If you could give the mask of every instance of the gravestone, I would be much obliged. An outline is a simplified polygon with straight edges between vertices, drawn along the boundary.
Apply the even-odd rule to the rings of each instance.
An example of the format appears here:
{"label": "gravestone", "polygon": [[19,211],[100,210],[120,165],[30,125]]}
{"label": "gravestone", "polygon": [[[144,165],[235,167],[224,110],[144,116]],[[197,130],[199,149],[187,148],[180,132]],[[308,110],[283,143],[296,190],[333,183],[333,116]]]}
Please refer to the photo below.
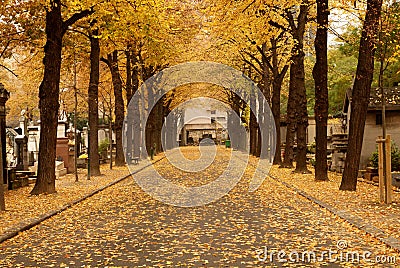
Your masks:
{"label": "gravestone", "polygon": [[17,162],[16,169],[19,170],[27,170],[28,168],[28,161],[27,140],[28,140],[26,136],[24,135],[18,135],[15,137],[15,141],[17,145],[17,154],[16,152],[17,158]]}
{"label": "gravestone", "polygon": [[29,161],[30,163],[29,165],[31,166],[36,162],[38,161],[39,145],[39,126],[35,126],[31,125],[32,126],[28,126],[28,153],[30,157]]}
{"label": "gravestone", "polygon": [[[63,119],[58,121],[57,133],[56,154],[56,158],[58,161],[62,161],[64,162],[64,166],[67,170],[69,172],[73,172],[74,170],[74,166],[73,157],[71,162],[70,153],[71,155],[71,153],[69,149],[70,148],[69,143],[69,139],[66,135],[66,131],[67,121],[65,118],[61,118]],[[72,153],[73,155],[73,150]]]}
{"label": "gravestone", "polygon": [[28,170],[28,149],[27,145],[28,139],[26,136],[27,130],[27,118],[25,117],[26,111],[27,110],[21,110],[21,115],[19,119],[19,128],[21,132],[20,135],[15,136],[15,140],[17,147],[17,153],[16,151],[17,158],[17,162],[16,169],[19,170]]}
{"label": "gravestone", "polygon": [[59,179],[59,177],[66,175],[68,171],[67,172],[67,168],[65,168],[64,163],[66,162],[62,161],[56,161],[55,174],[57,179]]}

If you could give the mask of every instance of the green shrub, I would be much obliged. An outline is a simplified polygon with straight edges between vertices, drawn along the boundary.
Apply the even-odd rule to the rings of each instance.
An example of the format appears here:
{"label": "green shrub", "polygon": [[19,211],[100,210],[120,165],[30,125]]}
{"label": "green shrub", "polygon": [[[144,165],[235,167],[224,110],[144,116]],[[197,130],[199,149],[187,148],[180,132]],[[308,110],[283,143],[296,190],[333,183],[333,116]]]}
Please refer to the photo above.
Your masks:
{"label": "green shrub", "polygon": [[[391,159],[392,171],[400,171],[400,151],[396,144],[393,142],[392,141],[391,148]],[[374,168],[378,168],[378,149],[376,149],[376,151],[372,153],[372,154],[369,160],[370,160],[372,165]]]}
{"label": "green shrub", "polygon": [[98,150],[99,154],[103,156],[103,155],[107,153],[110,144],[108,139],[106,139],[104,140],[99,143]]}

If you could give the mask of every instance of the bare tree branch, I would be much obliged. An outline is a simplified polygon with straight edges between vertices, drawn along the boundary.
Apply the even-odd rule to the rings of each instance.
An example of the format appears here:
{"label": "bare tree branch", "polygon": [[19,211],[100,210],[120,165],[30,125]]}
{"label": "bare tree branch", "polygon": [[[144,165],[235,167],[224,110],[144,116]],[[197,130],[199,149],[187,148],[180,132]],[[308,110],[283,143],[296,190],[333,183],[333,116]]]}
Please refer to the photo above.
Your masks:
{"label": "bare tree branch", "polygon": [[18,77],[18,75],[10,69],[2,64],[0,64],[0,67],[4,68],[6,70],[12,74],[16,77]]}
{"label": "bare tree branch", "polygon": [[68,27],[72,25],[79,20],[85,17],[89,16],[89,15],[94,13],[94,11],[93,7],[89,10],[84,10],[78,13],[73,14],[70,18],[63,22],[62,26],[62,30],[63,34],[68,30]]}

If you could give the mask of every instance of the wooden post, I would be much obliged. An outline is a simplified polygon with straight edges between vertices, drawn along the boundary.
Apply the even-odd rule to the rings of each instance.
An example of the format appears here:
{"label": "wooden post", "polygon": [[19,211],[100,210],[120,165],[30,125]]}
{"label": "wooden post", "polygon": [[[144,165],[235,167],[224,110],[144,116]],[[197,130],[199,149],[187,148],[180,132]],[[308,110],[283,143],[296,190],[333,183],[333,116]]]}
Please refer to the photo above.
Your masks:
{"label": "wooden post", "polygon": [[384,203],[385,199],[385,189],[384,184],[383,157],[383,151],[384,141],[381,136],[380,135],[376,141],[378,144],[378,165],[379,185],[379,199],[381,203]]}
{"label": "wooden post", "polygon": [[385,187],[386,185],[385,198],[385,202],[386,204],[390,204],[392,201],[392,184],[391,165],[391,136],[389,135],[386,136],[385,146],[386,150],[385,149],[386,157],[386,167],[383,168],[386,168],[386,182]]}
{"label": "wooden post", "polygon": [[390,204],[392,201],[392,187],[391,164],[391,136],[387,135],[385,140],[380,135],[376,141],[378,144],[378,163],[379,185],[379,199],[381,203]]}

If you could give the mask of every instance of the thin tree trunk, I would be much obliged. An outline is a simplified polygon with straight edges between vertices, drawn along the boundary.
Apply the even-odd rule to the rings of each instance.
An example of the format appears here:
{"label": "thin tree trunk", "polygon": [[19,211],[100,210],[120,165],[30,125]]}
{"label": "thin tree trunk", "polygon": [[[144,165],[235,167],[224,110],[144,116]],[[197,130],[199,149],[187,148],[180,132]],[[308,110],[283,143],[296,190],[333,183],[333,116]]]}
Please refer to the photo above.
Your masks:
{"label": "thin tree trunk", "polygon": [[154,115],[156,111],[156,105],[153,106],[155,99],[153,90],[150,86],[147,91],[148,95],[147,97],[148,107],[153,107],[152,111],[148,111],[148,117],[145,128],[146,128],[145,135],[145,144],[147,152],[150,157],[151,154],[151,148],[153,148],[155,143],[155,137],[154,139],[155,133],[155,115]]}
{"label": "thin tree trunk", "polygon": [[133,106],[130,106],[129,104],[132,97],[133,88],[132,81],[131,52],[132,46],[128,44],[126,51],[125,50],[126,62],[126,87],[127,109],[127,119],[125,132],[126,134],[126,146],[125,157],[127,164],[131,164],[131,161],[133,153],[133,120],[134,122],[133,115]]}
{"label": "thin tree trunk", "polygon": [[164,127],[165,133],[164,131],[165,137],[164,136],[165,145],[164,149],[168,150],[173,149],[174,145],[174,140],[176,140],[176,138],[174,132],[175,131],[174,124],[176,123],[175,116],[176,118],[175,111],[172,112],[170,112],[168,116],[167,115],[165,124],[166,123]]}
{"label": "thin tree trunk", "polygon": [[358,171],[363,140],[365,124],[370,94],[371,85],[373,77],[374,65],[374,58],[376,39],[377,35],[382,4],[382,0],[367,0],[367,9],[360,42],[358,62],[355,80],[352,92],[351,112],[349,126],[349,138],[348,149],[341,183],[340,190],[345,190],[356,191]]}
{"label": "thin tree trunk", "polygon": [[133,154],[134,157],[141,157],[140,153],[140,149],[142,144],[141,134],[140,113],[140,109],[139,104],[140,98],[139,94],[134,94],[132,100],[130,101],[133,101],[132,107],[133,117]]}
{"label": "thin tree trunk", "polygon": [[156,146],[156,152],[158,153],[162,151],[162,141],[161,137],[162,133],[162,127],[164,120],[164,109],[163,105],[164,101],[164,97],[162,97],[157,103],[155,109],[156,107],[155,126],[155,140],[154,142]]}
{"label": "thin tree trunk", "polygon": [[113,147],[112,130],[113,132],[112,125],[112,116],[111,99],[111,94],[110,96],[110,102],[109,115],[108,119],[109,127],[109,146],[110,162],[110,166],[109,164],[110,170],[112,170],[113,164]]}
{"label": "thin tree trunk", "polygon": [[258,132],[258,128],[256,118],[253,113],[253,111],[251,111],[250,116],[250,130],[249,128],[250,134],[250,149],[249,153],[252,155],[256,156],[257,138]]}
{"label": "thin tree trunk", "polygon": [[[1,186],[0,193],[0,211],[5,211],[5,206],[4,191],[4,187],[3,178],[0,178],[0,183],[1,181],[0,188]],[[3,174],[5,173],[4,169],[2,169]],[[1,147],[3,146],[0,146],[1,150],[2,149]]]}
{"label": "thin tree trunk", "polygon": [[123,166],[125,163],[125,159],[123,149],[123,135],[122,130],[124,122],[124,107],[125,107],[122,94],[122,83],[119,71],[118,64],[118,51],[114,50],[113,52],[107,55],[107,59],[102,58],[101,60],[105,62],[108,66],[110,70],[112,77],[114,92],[115,107],[114,108],[115,120],[114,127],[115,133],[116,151],[115,162],[115,166]]}
{"label": "thin tree trunk", "polygon": [[272,73],[273,77],[273,81],[272,85],[273,89],[272,96],[272,103],[271,108],[275,123],[276,129],[276,149],[273,164],[282,164],[281,151],[281,141],[280,120],[281,114],[280,109],[281,104],[280,99],[282,83],[285,76],[288,70],[289,65],[285,65],[279,73],[279,67],[277,47],[277,40],[273,38],[271,40],[272,62],[272,66],[270,66]]}
{"label": "thin tree trunk", "polygon": [[304,67],[304,54],[301,49],[301,51],[294,61],[293,67],[296,67],[295,85],[297,92],[297,97],[296,101],[297,109],[297,117],[296,115],[297,123],[297,142],[296,163],[296,167],[295,172],[302,173],[311,173],[307,168],[306,160],[307,146],[307,130],[308,124],[307,103],[305,83],[304,76],[305,78]]}
{"label": "thin tree trunk", "polygon": [[[133,157],[140,158],[140,148],[142,140],[141,137],[140,114],[139,101],[140,98],[137,92],[139,85],[139,76],[138,69],[136,65],[136,55],[132,50],[132,46],[128,46],[128,49],[126,53],[126,63],[127,81],[126,92],[128,109],[130,110],[130,115],[128,121],[128,127],[131,122],[131,128],[128,128],[127,135],[127,140],[129,141],[127,144],[127,151],[132,153]],[[132,145],[132,148],[129,146]]]}
{"label": "thin tree trunk", "polygon": [[133,91],[132,74],[132,60],[133,54],[131,51],[133,46],[129,45],[128,44],[127,49],[125,52],[126,60],[126,92],[127,104],[129,104],[129,102],[131,99],[133,95]]}
{"label": "thin tree trunk", "polygon": [[177,133],[178,116],[179,114],[178,110],[175,110],[173,116],[173,120],[171,128],[172,128],[171,132],[171,149],[177,148],[179,145],[177,143],[178,140]]}
{"label": "thin tree trunk", "polygon": [[90,80],[88,90],[89,122],[90,136],[89,141],[90,139],[90,153],[89,151],[90,159],[90,174],[94,176],[100,175],[99,157],[98,150],[98,90],[100,71],[99,72],[100,50],[100,46],[98,36],[98,31],[96,28],[90,36],[90,43],[91,47],[90,56]]}
{"label": "thin tree trunk", "polygon": [[[6,111],[2,109],[0,112],[0,157],[1,155],[0,162],[0,211],[5,211],[6,207],[5,203],[4,190],[4,184],[7,184],[7,180],[8,174],[7,175],[6,147],[5,149],[6,143]],[[0,106],[4,108],[8,99],[10,98],[10,94],[4,87],[2,83],[0,83]]]}
{"label": "thin tree trunk", "polygon": [[[6,207],[5,208],[4,187],[4,180],[7,175],[6,163],[5,159],[6,155],[6,148],[2,148],[6,144],[5,140],[6,122],[5,123],[6,118],[5,111],[0,111],[0,152],[1,156],[0,163],[0,211],[5,211]],[[1,88],[3,86],[0,82],[0,88],[1,92],[0,93],[2,96],[0,99],[1,103],[0,104],[3,107],[5,107],[5,102],[6,102],[8,98],[4,98],[3,96],[8,95],[3,93],[7,93],[4,88]]]}
{"label": "thin tree trunk", "polygon": [[284,155],[284,159],[281,167],[289,168],[293,168],[294,150],[294,144],[296,132],[296,111],[295,94],[296,94],[293,83],[294,70],[292,65],[290,69],[290,76],[289,93],[287,107],[287,114],[286,121],[287,125],[286,130],[286,138]]}
{"label": "thin tree trunk", "polygon": [[231,147],[234,149],[239,150],[241,149],[240,132],[241,131],[240,126],[241,123],[239,118],[240,112],[240,99],[236,94],[232,93],[231,97],[232,101],[232,112],[228,114],[228,120],[230,120],[230,126],[228,126],[228,132],[230,133]]}
{"label": "thin tree trunk", "polygon": [[[258,122],[256,140],[256,151],[255,155],[256,157],[260,157],[263,144],[265,141],[266,136],[262,137],[261,130],[264,126],[265,128],[264,122],[265,118],[263,117],[265,116],[263,111],[264,109],[264,93],[259,91],[257,95],[258,103],[258,113],[257,118],[258,116]],[[265,85],[263,84],[261,88],[262,91],[264,91],[264,89]]]}
{"label": "thin tree trunk", "polygon": [[254,113],[255,111],[256,113],[256,99],[255,92],[252,91],[250,95],[250,108],[251,106],[250,113],[250,124],[249,122],[250,128],[250,154],[256,156],[257,146],[258,125],[257,123],[256,116]]}
{"label": "thin tree trunk", "polygon": [[317,22],[318,26],[315,40],[316,62],[313,69],[313,76],[315,83],[315,105],[314,110],[316,125],[316,156],[315,179],[324,181],[328,180],[327,169],[327,135],[328,113],[328,109],[329,105],[328,100],[328,71],[327,48],[327,32],[329,11],[328,8],[328,0],[317,0]]}

